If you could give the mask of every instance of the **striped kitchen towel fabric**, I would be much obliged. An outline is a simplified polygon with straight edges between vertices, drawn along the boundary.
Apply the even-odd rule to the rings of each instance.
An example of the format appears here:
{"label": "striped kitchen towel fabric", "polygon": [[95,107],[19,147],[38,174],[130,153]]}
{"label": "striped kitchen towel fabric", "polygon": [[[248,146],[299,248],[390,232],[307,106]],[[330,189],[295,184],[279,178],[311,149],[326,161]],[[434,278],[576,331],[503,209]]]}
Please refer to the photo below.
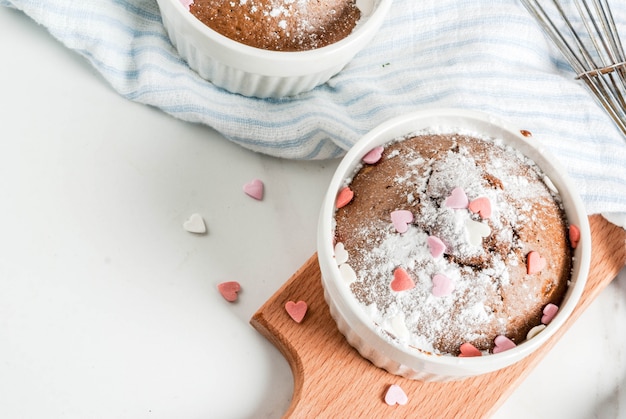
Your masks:
{"label": "striped kitchen towel fabric", "polygon": [[[162,24],[156,0],[0,0],[0,4],[19,9],[43,26],[66,46],[86,58],[119,93],[130,100],[154,106],[180,119],[211,126],[228,139],[254,151],[290,159],[326,159],[340,156],[367,131],[384,121],[399,114],[426,108],[445,107],[471,109],[490,113],[532,132],[534,138],[559,159],[577,186],[589,213],[611,213],[615,221],[626,215],[626,141],[604,112],[576,78],[571,69],[518,0],[395,0],[381,31],[366,49],[359,53],[342,72],[311,92],[280,100],[248,98],[226,92],[203,80],[182,61],[170,43]],[[612,8],[622,32],[626,34],[626,2],[613,1]]]}

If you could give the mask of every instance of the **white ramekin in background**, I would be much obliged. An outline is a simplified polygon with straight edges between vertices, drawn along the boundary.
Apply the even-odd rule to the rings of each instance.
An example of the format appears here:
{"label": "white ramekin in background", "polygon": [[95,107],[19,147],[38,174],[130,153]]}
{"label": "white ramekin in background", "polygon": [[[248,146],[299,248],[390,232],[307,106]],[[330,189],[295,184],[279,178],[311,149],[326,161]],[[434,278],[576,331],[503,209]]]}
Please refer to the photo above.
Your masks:
{"label": "white ramekin in background", "polygon": [[[511,365],[526,357],[544,344],[565,322],[579,301],[586,283],[591,257],[591,238],[586,211],[574,185],[552,157],[531,138],[524,137],[519,129],[494,117],[477,112],[449,109],[440,109],[413,113],[397,117],[380,125],[367,134],[352,147],[338,167],[332,179],[324,200],[320,215],[317,247],[325,298],[339,329],[346,337],[349,343],[374,364],[394,374],[409,378],[430,381],[447,381],[491,372]],[[578,226],[581,232],[581,239],[575,250],[571,282],[557,315],[538,335],[504,352],[477,357],[459,357],[430,354],[393,344],[379,333],[371,320],[359,304],[341,275],[335,259],[333,246],[335,203],[338,191],[345,185],[345,179],[353,175],[363,156],[373,148],[416,131],[427,129],[471,131],[480,135],[503,139],[503,143],[512,146],[534,161],[550,179],[561,195],[565,212],[569,222]]]}
{"label": "white ramekin in background", "polygon": [[350,35],[335,43],[314,50],[290,52],[270,51],[249,46],[230,39],[209,28],[190,13],[180,0],[157,0],[164,25],[171,40],[181,56],[201,77],[226,90],[248,96],[264,98],[271,97],[275,98],[289,96],[308,91],[325,82],[344,68],[347,63],[363,48],[367,45],[378,31],[390,7],[392,0],[358,0],[357,5],[361,11],[361,19]]}

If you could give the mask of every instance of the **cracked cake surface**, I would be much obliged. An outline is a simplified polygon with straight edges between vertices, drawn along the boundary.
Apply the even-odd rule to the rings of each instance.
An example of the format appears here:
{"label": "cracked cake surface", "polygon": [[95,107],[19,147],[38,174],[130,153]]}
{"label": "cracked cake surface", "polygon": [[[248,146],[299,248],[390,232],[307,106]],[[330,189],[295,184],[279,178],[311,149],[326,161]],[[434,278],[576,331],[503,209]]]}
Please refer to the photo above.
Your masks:
{"label": "cracked cake surface", "polygon": [[319,48],[332,44],[348,36],[353,30],[362,15],[354,0],[235,0],[231,1],[217,0],[194,0],[189,9],[192,14],[205,24],[217,32],[240,43],[267,50],[286,51],[301,51]]}
{"label": "cracked cake surface", "polygon": [[[349,256],[348,263],[356,275],[349,287],[361,306],[383,334],[391,340],[428,352],[459,355],[461,344],[468,343],[485,352],[493,351],[496,336],[505,336],[517,344],[525,340],[529,330],[541,324],[542,310],[549,304],[560,304],[568,285],[572,264],[565,217],[558,194],[549,180],[533,162],[511,148],[495,140],[472,135],[420,133],[386,144],[380,160],[373,164],[362,164],[346,184],[354,195],[348,204],[337,209],[335,215],[335,241],[343,245]],[[490,211],[488,215],[463,207],[450,206],[450,196],[461,190],[469,202],[488,201]],[[413,216],[402,234],[389,219],[393,211],[408,211]],[[410,277],[411,287],[399,289],[393,287],[394,272],[399,268]],[[538,272],[529,273],[528,262],[530,252],[535,252],[545,264]],[[442,255],[433,256],[428,237],[436,237],[445,248]],[[436,292],[435,276],[446,278],[447,291]]]}

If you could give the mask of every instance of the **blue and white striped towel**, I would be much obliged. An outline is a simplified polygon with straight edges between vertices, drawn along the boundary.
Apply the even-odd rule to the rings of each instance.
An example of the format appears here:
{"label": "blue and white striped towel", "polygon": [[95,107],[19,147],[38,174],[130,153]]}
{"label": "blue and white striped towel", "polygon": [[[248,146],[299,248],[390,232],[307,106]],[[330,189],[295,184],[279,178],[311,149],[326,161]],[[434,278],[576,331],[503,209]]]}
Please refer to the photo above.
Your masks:
{"label": "blue and white striped towel", "polygon": [[[298,159],[322,159],[340,156],[363,134],[384,120],[402,113],[428,107],[450,107],[476,109],[494,114],[528,130],[557,157],[576,183],[589,213],[614,213],[614,221],[626,216],[626,142],[603,111],[575,78],[569,67],[517,0],[395,0],[384,26],[373,42],[340,73],[323,86],[294,98],[279,100],[259,100],[228,93],[199,78],[179,57],[170,43],[162,25],[156,0],[0,0],[0,5],[15,7],[46,27],[52,35],[87,59],[121,95],[131,100],[155,106],[180,119],[209,125],[231,140],[249,149],[280,157]],[[613,11],[626,34],[626,2],[613,2]]]}

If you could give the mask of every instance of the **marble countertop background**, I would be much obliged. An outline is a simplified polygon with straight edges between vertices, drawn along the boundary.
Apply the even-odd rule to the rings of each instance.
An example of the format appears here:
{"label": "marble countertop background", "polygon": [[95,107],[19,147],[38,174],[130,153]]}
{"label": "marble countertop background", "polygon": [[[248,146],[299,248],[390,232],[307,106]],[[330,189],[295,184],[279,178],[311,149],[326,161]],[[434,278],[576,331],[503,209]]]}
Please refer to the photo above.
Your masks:
{"label": "marble countertop background", "polygon": [[[0,8],[0,53],[2,57],[0,91],[0,418],[278,418],[288,409],[293,388],[289,367],[277,350],[248,324],[253,313],[314,253],[317,216],[324,191],[339,161],[301,162],[282,160],[256,154],[231,143],[209,128],[179,121],[153,108],[130,102],[117,95],[88,64],[50,37],[46,31],[18,12]],[[626,270],[622,271],[516,391],[496,412],[493,418],[626,418]],[[216,283],[237,280],[244,286],[238,302],[230,305],[216,292]],[[195,236],[181,228],[191,213],[201,213],[208,227],[208,235]],[[257,202],[243,194],[242,185],[255,177],[265,181],[265,199]]]}

